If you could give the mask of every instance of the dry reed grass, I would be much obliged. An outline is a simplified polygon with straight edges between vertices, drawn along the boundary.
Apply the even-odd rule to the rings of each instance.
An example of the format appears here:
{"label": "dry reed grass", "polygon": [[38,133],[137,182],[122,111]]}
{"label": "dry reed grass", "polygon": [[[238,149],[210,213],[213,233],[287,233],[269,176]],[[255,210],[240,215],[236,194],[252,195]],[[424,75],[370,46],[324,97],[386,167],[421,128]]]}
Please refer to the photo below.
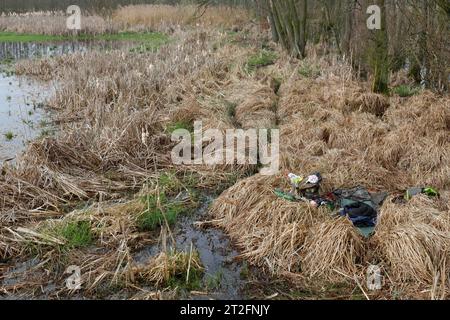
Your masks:
{"label": "dry reed grass", "polygon": [[448,262],[450,258],[450,210],[446,196],[442,199],[431,199],[424,196],[418,196],[406,203],[395,203],[389,200],[382,207],[375,236],[373,240],[381,256],[388,268],[389,275],[395,283],[409,284],[416,287],[426,287],[430,292],[430,298],[441,299],[448,296],[449,266]]}
{"label": "dry reed grass", "polygon": [[139,278],[140,280],[160,286],[168,283],[171,279],[179,277],[189,282],[189,273],[203,269],[199,256],[197,252],[178,252],[162,252],[156,256],[151,258],[146,264],[133,270],[135,277]]}
{"label": "dry reed grass", "polygon": [[[29,34],[40,34],[60,36],[73,34],[72,30],[69,30],[66,25],[67,16],[62,12],[47,12],[43,13],[35,12],[34,13],[24,14],[12,14],[0,17],[0,31]],[[109,19],[96,15],[87,15],[81,17],[81,32],[85,34],[98,35],[108,33],[117,33],[120,28]]]}
{"label": "dry reed grass", "polygon": [[325,279],[329,281],[339,281],[343,279],[342,274],[353,276],[358,272],[357,264],[363,262],[365,252],[366,248],[362,238],[348,219],[344,218],[330,219],[314,226],[310,229],[304,245],[304,249],[302,259],[302,271],[308,278]]}
{"label": "dry reed grass", "polygon": [[[81,19],[81,33],[95,35],[116,33],[125,31],[138,32],[158,31],[171,33],[178,29],[187,27],[210,28],[225,28],[239,30],[250,21],[250,13],[244,9],[221,6],[211,6],[205,10],[199,9],[194,5],[130,5],[119,8],[113,12],[111,17],[106,17],[93,14],[89,15],[83,15]],[[64,12],[56,11],[54,12],[32,12],[24,14],[8,14],[0,17],[0,31],[31,34],[59,35],[70,35],[74,33],[66,27],[67,16]]]}
{"label": "dry reed grass", "polygon": [[146,29],[166,31],[178,27],[190,26],[207,27],[224,27],[229,28],[234,27],[236,28],[241,27],[249,21],[249,13],[243,9],[220,6],[212,6],[207,8],[206,11],[200,10],[194,5],[181,5],[177,6],[165,5],[133,5],[123,7],[116,10],[113,15],[113,21],[123,25],[132,30],[139,30]]}
{"label": "dry reed grass", "polygon": [[240,181],[221,195],[214,203],[211,209],[212,214],[216,218],[215,223],[226,230],[242,250],[242,257],[253,264],[258,265],[274,273],[285,271],[298,271],[300,266],[300,251],[302,247],[309,227],[317,221],[323,218],[317,211],[305,204],[292,203],[278,198],[273,193],[273,186],[283,184],[283,177],[270,177],[257,175]]}
{"label": "dry reed grass", "polygon": [[[448,97],[426,92],[408,99],[390,98],[368,93],[365,87],[353,81],[342,66],[336,66],[314,78],[298,75],[293,64],[291,70],[275,66],[286,80],[279,90],[278,116],[280,127],[281,169],[302,174],[319,171],[324,175],[323,191],[330,191],[337,188],[363,185],[373,190],[397,192],[412,186],[434,186],[444,193],[449,189],[450,143],[449,137],[450,101]],[[420,196],[396,212],[408,213],[408,219],[401,223],[386,222],[386,207],[382,211],[376,237],[376,251],[358,235],[348,221],[332,219],[319,214],[305,205],[297,204],[291,208],[291,204],[272,195],[273,188],[283,186],[285,182],[256,176],[240,182],[221,195],[213,205],[212,212],[220,227],[224,228],[242,249],[242,256],[252,262],[280,275],[294,271],[303,277],[331,281],[347,279],[358,282],[369,259],[374,259],[384,264],[391,280],[389,285],[397,288],[401,286],[409,297],[420,296],[424,289],[433,298],[445,298],[449,292],[446,288],[448,269],[448,207],[441,201],[439,210]],[[295,229],[283,219],[296,220],[297,210],[305,215],[310,211],[312,218],[306,223],[298,221]],[[435,212],[439,218],[419,220],[420,212]],[[275,74],[272,66],[269,72]],[[290,211],[290,218],[284,215]],[[284,207],[289,206],[293,212]]]}
{"label": "dry reed grass", "polygon": [[[275,187],[288,188],[285,177],[256,175],[239,181],[216,200],[211,209],[216,225],[225,229],[241,249],[241,257],[277,275],[292,273],[307,277],[334,281],[359,276],[368,262],[368,256],[386,265],[392,287],[414,288],[411,296],[425,289],[435,298],[447,297],[449,215],[448,192],[450,185],[450,99],[426,91],[409,99],[387,98],[367,93],[366,85],[353,82],[348,66],[333,58],[312,60],[305,62],[321,69],[319,75],[307,77],[298,73],[299,64],[282,55],[275,64],[250,75],[242,69],[253,50],[226,43],[225,35],[211,32],[175,31],[182,43],[165,46],[156,54],[138,54],[115,52],[105,54],[93,53],[55,60],[22,64],[21,73],[57,74],[62,84],[50,105],[59,115],[60,135],[32,143],[16,168],[6,168],[0,179],[0,189],[3,193],[0,248],[4,260],[27,249],[22,244],[30,241],[43,246],[44,258],[53,263],[60,258],[54,249],[59,239],[43,238],[35,222],[62,216],[62,209],[82,199],[106,200],[122,197],[124,192],[135,191],[153,179],[159,170],[173,168],[169,155],[172,145],[166,128],[173,123],[202,120],[205,128],[224,129],[273,125],[274,118],[279,120],[281,168],[304,175],[319,170],[325,178],[323,187],[324,191],[361,184],[371,189],[395,192],[415,185],[431,185],[441,190],[441,201],[418,197],[406,204],[393,204],[388,200],[382,209],[372,251],[346,220],[332,218],[326,209],[315,209],[304,203],[291,203],[272,194]],[[168,254],[162,254],[136,274],[130,273],[134,266],[131,253],[139,244],[155,240],[134,230],[134,215],[128,213],[127,206],[114,209],[105,208],[83,216],[91,222],[106,252],[74,251],[69,258],[82,263],[86,283],[92,291],[100,284],[125,281],[134,285],[140,274],[151,282],[162,283],[175,268]],[[233,166],[185,166],[178,168],[181,172],[196,172],[199,176],[198,185],[208,188],[227,182],[234,173],[240,178],[255,168]],[[279,76],[283,83],[276,96],[269,81]],[[75,219],[81,213],[73,212],[65,219]],[[236,106],[235,114],[230,116],[230,104]],[[83,63],[63,63],[64,59],[71,62],[80,59]],[[158,293],[150,292],[147,297],[158,297]],[[11,229],[17,223],[25,229]]]}

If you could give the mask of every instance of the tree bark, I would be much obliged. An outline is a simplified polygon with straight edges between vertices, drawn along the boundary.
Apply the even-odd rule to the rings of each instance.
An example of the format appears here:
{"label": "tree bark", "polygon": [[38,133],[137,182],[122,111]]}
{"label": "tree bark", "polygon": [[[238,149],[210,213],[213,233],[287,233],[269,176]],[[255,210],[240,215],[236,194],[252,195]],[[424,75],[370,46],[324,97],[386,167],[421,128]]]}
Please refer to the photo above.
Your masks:
{"label": "tree bark", "polygon": [[306,30],[307,26],[307,0],[302,0],[302,6],[299,8],[299,0],[269,0],[269,18],[274,27],[272,36],[274,41],[279,42],[285,50],[289,52],[293,56],[297,58],[304,58],[306,53],[307,34]]}
{"label": "tree bark", "polygon": [[381,9],[381,29],[374,31],[375,35],[374,45],[373,58],[374,79],[372,87],[372,91],[376,93],[380,93],[387,94],[389,90],[389,75],[390,71],[388,51],[388,37],[386,23],[386,13],[385,0],[377,0],[376,3]]}

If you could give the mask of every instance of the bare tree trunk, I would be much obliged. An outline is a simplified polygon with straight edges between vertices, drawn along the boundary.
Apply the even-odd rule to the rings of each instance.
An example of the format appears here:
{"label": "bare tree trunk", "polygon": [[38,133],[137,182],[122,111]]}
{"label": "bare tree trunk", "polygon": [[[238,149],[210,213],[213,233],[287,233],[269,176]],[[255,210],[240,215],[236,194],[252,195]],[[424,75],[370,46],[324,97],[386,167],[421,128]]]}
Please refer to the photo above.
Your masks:
{"label": "bare tree trunk", "polygon": [[403,49],[404,44],[402,44],[401,40],[403,28],[403,16],[402,12],[405,8],[401,7],[399,1],[394,1],[393,5],[395,14],[395,32],[393,42],[393,71],[397,71],[403,67],[405,62],[405,53]]}
{"label": "bare tree trunk", "polygon": [[341,48],[342,48],[342,52],[348,56],[350,56],[351,44],[351,40],[353,32],[354,9],[355,4],[355,0],[346,0],[345,12],[344,31],[344,35],[342,39],[342,43]]}
{"label": "bare tree trunk", "polygon": [[307,0],[302,0],[302,6],[299,8],[299,0],[269,0],[269,18],[274,27],[273,40],[279,42],[285,50],[289,52],[293,56],[299,58],[304,58],[306,53],[307,34],[306,30],[307,26]]}
{"label": "bare tree trunk", "polygon": [[389,77],[390,69],[389,65],[388,46],[388,37],[386,23],[386,13],[385,0],[377,0],[376,3],[381,9],[381,30],[375,30],[374,48],[372,60],[374,72],[374,79],[372,87],[372,91],[378,93],[382,93],[386,94],[389,90]]}

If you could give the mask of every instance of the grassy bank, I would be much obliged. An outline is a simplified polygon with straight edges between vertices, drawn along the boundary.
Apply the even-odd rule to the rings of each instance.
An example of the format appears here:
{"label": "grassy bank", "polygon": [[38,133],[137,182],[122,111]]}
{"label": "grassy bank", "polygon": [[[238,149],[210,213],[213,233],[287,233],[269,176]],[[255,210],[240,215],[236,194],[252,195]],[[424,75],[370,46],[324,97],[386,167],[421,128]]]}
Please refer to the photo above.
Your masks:
{"label": "grassy bank", "polygon": [[96,35],[82,34],[70,36],[68,35],[54,35],[36,34],[32,34],[9,32],[0,32],[0,42],[50,42],[73,41],[86,41],[93,40],[116,41],[127,41],[146,42],[151,43],[156,46],[161,45],[167,42],[169,38],[168,36],[162,33],[154,32],[141,33],[135,32],[126,32],[111,34],[102,34]]}

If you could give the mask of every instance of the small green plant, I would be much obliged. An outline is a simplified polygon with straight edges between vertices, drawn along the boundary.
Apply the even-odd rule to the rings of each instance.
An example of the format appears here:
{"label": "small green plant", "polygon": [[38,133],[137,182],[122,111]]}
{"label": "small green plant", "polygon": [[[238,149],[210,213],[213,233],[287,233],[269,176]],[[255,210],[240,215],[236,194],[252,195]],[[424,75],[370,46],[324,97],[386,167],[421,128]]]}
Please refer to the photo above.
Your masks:
{"label": "small green plant", "polygon": [[44,138],[52,136],[55,133],[54,130],[44,128],[40,131],[39,138]]}
{"label": "small green plant", "polygon": [[315,78],[319,76],[320,74],[320,70],[314,66],[311,65],[306,63],[304,63],[299,67],[298,71],[301,76],[308,78]]}
{"label": "small green plant", "polygon": [[231,119],[234,119],[236,114],[236,110],[237,106],[236,103],[234,103],[226,101],[225,103],[228,117]]}
{"label": "small green plant", "polygon": [[148,52],[153,52],[157,51],[157,47],[151,44],[143,43],[145,44],[140,44],[139,46],[131,48],[129,51],[133,53],[138,53],[140,54]]}
{"label": "small green plant", "polygon": [[[169,278],[167,279],[166,284],[169,287],[189,291],[201,289],[202,285],[203,269],[195,263],[191,263],[189,270],[189,279],[188,276],[186,261],[187,263],[190,255],[186,252],[185,257],[182,261],[175,262],[179,265],[179,270],[177,270],[171,274]],[[194,251],[192,259],[198,260],[198,253]]]}
{"label": "small green plant", "polygon": [[412,96],[416,94],[420,91],[420,89],[416,87],[412,87],[407,85],[402,85],[395,87],[393,90],[393,92],[401,97],[408,97]]}
{"label": "small green plant", "polygon": [[11,101],[12,99],[12,97],[8,95],[6,98],[7,101]]}
{"label": "small green plant", "polygon": [[138,216],[137,221],[137,225],[139,230],[144,231],[154,231],[157,227],[165,224],[165,220],[170,225],[174,224],[179,214],[181,214],[184,210],[183,205],[178,202],[173,202],[169,203],[165,194],[164,193],[160,193],[158,202],[158,195],[149,195],[144,197],[143,200],[146,205],[147,209]]}
{"label": "small green plant", "polygon": [[258,68],[274,64],[278,57],[276,53],[272,51],[265,50],[261,50],[259,53],[250,57],[247,63],[246,68],[248,72],[251,72]]}
{"label": "small green plant", "polygon": [[13,132],[9,131],[4,134],[4,135],[6,139],[6,140],[10,141],[14,139],[15,136]]}
{"label": "small green plant", "polygon": [[193,124],[189,122],[185,121],[179,121],[177,122],[171,123],[167,125],[166,130],[167,132],[171,134],[175,131],[180,129],[184,129],[190,132],[193,132],[194,130]]}
{"label": "small green plant", "polygon": [[274,89],[275,93],[278,93],[280,88],[282,84],[282,79],[277,77],[278,78],[273,78],[274,84]]}
{"label": "small green plant", "polygon": [[206,283],[207,289],[212,290],[216,290],[220,288],[222,280],[223,280],[223,270],[219,270],[213,275],[208,274],[206,277]]}
{"label": "small green plant", "polygon": [[250,273],[249,268],[247,262],[244,261],[240,271],[240,278],[243,279],[247,279]]}
{"label": "small green plant", "polygon": [[66,246],[70,248],[79,248],[89,246],[93,241],[93,235],[91,229],[91,225],[89,221],[74,221],[66,224],[60,231],[61,235],[66,239]]}

